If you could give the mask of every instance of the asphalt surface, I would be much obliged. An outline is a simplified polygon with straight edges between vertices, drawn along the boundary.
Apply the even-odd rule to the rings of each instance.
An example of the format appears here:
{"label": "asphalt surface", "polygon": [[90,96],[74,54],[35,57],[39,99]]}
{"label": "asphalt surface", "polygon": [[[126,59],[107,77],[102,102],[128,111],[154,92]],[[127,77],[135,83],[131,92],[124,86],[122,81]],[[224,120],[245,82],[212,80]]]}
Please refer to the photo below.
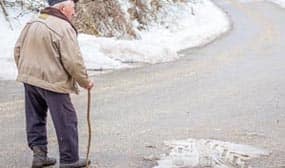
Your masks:
{"label": "asphalt surface", "polygon": [[[163,146],[163,141],[168,140],[195,138],[207,138],[252,145],[271,151],[271,155],[254,160],[250,163],[253,168],[285,168],[285,162],[285,41],[285,10],[275,5],[263,2],[245,3],[240,3],[234,0],[214,0],[227,13],[233,22],[233,29],[227,34],[209,45],[199,48],[181,51],[184,57],[177,61],[163,64],[149,65],[139,68],[119,71],[95,76],[96,86],[92,93],[92,142],[91,157],[94,164],[101,168],[150,168],[155,165],[155,161],[147,161],[142,158],[152,155],[158,156],[168,150]],[[1,81],[0,112],[1,116],[0,121],[0,167],[14,167],[19,168],[30,167],[32,155],[26,144],[22,86],[12,81]],[[80,136],[80,155],[85,156],[87,141],[86,106],[87,93],[83,91],[81,95],[71,97],[78,111]],[[49,155],[57,157],[58,153],[54,128],[49,117]]]}

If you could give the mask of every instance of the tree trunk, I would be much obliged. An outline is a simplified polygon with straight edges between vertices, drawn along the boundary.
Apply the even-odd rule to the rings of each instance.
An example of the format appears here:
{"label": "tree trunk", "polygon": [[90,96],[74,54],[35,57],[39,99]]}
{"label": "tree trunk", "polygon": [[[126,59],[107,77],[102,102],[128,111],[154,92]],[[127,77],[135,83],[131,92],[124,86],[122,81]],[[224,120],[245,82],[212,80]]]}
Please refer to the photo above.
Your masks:
{"label": "tree trunk", "polygon": [[6,10],[5,5],[3,0],[0,0],[0,4],[4,15],[7,22],[8,22],[11,29],[12,31],[13,29],[12,25],[10,21],[8,12]]}

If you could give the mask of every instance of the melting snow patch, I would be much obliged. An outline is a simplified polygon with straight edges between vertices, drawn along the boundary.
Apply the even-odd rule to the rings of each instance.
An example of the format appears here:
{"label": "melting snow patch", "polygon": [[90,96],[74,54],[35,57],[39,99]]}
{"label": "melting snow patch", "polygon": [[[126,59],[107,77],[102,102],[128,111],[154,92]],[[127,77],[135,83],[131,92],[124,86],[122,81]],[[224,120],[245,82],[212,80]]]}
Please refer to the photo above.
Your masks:
{"label": "melting snow patch", "polygon": [[247,162],[248,160],[262,156],[265,156],[270,154],[268,151],[247,145],[237,144],[215,140],[210,140],[202,139],[198,140],[194,139],[187,139],[189,140],[170,141],[164,142],[171,150],[169,154],[165,154],[161,156],[161,160],[158,161],[158,165],[153,168],[187,168],[197,167],[220,168],[249,168],[250,166]]}

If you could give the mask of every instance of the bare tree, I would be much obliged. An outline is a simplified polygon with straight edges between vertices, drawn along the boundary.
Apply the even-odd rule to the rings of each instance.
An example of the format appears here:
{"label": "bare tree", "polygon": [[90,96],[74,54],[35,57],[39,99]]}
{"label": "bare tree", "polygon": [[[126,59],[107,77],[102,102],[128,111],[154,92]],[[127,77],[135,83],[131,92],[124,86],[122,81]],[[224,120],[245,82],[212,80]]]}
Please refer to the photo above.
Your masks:
{"label": "bare tree", "polygon": [[7,11],[3,0],[0,0],[0,3],[2,10],[3,13],[7,22],[8,22],[11,29],[13,30],[13,28],[9,18],[9,15]]}

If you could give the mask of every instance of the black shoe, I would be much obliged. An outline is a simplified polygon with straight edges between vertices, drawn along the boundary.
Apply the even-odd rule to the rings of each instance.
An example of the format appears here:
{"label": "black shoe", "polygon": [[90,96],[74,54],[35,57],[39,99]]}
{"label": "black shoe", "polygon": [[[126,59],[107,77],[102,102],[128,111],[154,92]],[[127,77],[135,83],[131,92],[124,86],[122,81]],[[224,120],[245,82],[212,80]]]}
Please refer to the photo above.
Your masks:
{"label": "black shoe", "polygon": [[60,163],[60,168],[80,168],[85,167],[88,165],[86,164],[90,165],[91,161],[89,159],[87,163],[87,160],[85,159],[79,159],[79,160],[73,163]]}
{"label": "black shoe", "polygon": [[32,168],[40,168],[48,166],[55,165],[56,163],[56,159],[52,158],[49,158],[47,155],[47,151],[40,147],[34,146],[32,150],[33,150],[34,155],[33,156]]}

